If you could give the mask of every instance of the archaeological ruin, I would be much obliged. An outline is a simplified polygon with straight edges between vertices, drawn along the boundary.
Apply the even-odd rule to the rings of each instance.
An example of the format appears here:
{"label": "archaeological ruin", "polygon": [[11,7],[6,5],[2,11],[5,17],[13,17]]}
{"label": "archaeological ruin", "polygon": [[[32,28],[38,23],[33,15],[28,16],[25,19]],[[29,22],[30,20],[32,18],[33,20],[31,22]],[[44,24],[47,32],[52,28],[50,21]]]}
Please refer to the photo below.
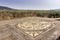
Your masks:
{"label": "archaeological ruin", "polygon": [[57,19],[50,18],[46,18],[32,17],[26,17],[24,18],[16,19],[3,21],[0,21],[0,40],[57,40],[57,39],[60,35],[60,29],[59,24],[60,26],[60,21],[57,21]]}

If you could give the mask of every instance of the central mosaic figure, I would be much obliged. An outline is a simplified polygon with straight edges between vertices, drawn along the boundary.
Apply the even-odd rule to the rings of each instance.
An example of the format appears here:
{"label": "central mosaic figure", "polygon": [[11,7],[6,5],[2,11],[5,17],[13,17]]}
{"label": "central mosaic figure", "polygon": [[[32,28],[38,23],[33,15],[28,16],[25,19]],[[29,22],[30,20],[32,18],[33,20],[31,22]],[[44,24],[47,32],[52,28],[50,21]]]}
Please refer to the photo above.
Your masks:
{"label": "central mosaic figure", "polygon": [[25,21],[18,24],[18,28],[19,27],[24,30],[26,34],[28,34],[33,37],[37,37],[36,36],[43,33],[48,30],[52,27],[52,23],[47,21],[43,21],[35,20],[27,20],[29,21]]}

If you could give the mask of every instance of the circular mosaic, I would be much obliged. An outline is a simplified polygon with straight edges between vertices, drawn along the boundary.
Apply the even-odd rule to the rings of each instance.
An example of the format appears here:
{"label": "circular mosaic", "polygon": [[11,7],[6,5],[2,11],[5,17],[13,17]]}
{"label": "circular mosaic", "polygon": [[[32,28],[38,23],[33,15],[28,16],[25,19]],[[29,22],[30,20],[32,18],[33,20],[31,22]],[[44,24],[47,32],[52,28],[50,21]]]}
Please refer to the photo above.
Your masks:
{"label": "circular mosaic", "polygon": [[32,22],[28,21],[30,22],[24,22],[21,24],[19,24],[17,25],[23,29],[28,30],[41,30],[51,27],[51,22]]}
{"label": "circular mosaic", "polygon": [[24,30],[28,30],[24,32],[28,34],[29,34],[29,35],[34,37],[40,34],[41,34],[49,29],[53,27],[52,24],[52,22],[45,21],[35,20],[27,20],[29,21],[25,21],[23,22],[18,24],[18,27]]}

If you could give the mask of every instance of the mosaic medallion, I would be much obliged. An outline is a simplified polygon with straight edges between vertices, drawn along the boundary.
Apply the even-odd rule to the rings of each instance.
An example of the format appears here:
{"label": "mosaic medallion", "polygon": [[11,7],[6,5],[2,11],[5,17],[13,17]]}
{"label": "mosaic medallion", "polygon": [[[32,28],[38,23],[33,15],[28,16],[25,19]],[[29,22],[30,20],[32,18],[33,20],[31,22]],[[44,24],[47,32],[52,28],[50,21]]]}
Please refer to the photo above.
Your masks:
{"label": "mosaic medallion", "polygon": [[18,27],[24,30],[25,33],[33,37],[37,37],[36,36],[41,34],[48,30],[49,29],[53,27],[51,22],[45,21],[33,20],[28,20],[30,21],[25,21],[21,23],[18,24]]}

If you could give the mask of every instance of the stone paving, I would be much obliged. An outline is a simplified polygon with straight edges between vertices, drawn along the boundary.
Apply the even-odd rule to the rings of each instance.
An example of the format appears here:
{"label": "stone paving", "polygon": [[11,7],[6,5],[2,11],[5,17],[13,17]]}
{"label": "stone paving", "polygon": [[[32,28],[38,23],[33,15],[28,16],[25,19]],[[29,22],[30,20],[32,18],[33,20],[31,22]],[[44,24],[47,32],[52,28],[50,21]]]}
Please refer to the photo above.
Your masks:
{"label": "stone paving", "polygon": [[0,23],[0,40],[56,40],[57,37],[60,36],[60,26],[59,28],[60,22],[59,21],[55,21],[55,19],[51,18],[52,19],[47,18],[43,18],[35,17],[26,17],[28,18],[15,19],[14,20],[2,21]]}

